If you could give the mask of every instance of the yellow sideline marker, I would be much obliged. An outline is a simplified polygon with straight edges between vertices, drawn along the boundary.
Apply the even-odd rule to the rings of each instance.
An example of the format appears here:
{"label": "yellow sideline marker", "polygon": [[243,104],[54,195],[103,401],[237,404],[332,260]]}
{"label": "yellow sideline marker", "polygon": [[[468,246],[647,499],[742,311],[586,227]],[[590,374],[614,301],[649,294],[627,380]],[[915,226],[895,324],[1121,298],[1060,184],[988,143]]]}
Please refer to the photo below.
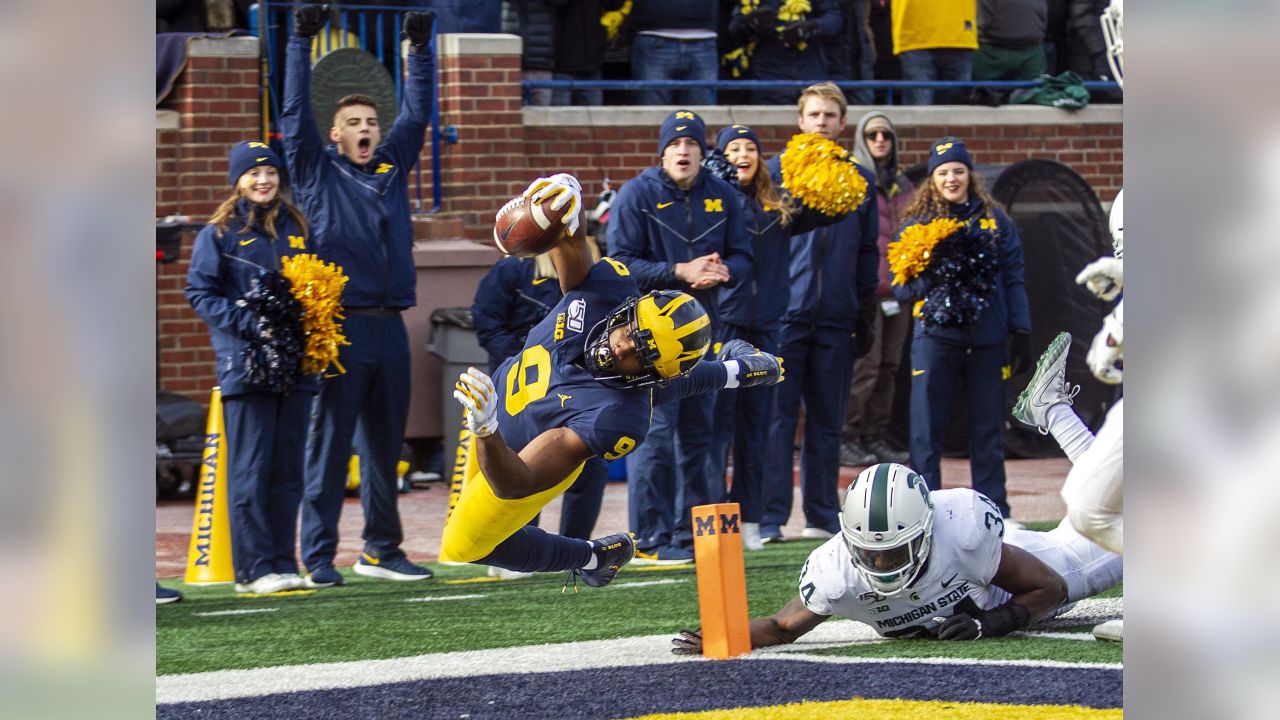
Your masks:
{"label": "yellow sideline marker", "polygon": [[227,583],[234,580],[227,494],[226,444],[221,392],[220,387],[214,387],[211,396],[196,501],[196,510],[193,520],[188,559],[184,582],[197,585]]}
{"label": "yellow sideline marker", "polygon": [[694,546],[704,657],[724,659],[748,653],[751,649],[748,625],[748,614],[739,509],[738,503],[721,503],[693,507]]}

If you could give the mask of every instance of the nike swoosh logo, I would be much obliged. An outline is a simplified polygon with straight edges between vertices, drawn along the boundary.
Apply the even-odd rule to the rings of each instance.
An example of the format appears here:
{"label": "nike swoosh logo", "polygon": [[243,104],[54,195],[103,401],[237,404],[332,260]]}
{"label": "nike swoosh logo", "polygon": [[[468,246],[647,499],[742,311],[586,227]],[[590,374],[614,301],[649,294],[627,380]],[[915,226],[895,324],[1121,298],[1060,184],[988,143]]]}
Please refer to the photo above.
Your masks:
{"label": "nike swoosh logo", "polygon": [[956,573],[950,578],[945,581],[941,582],[942,588],[946,588],[955,580],[959,573]]}
{"label": "nike swoosh logo", "polygon": [[536,286],[542,284],[550,278],[536,278],[532,280],[532,285]]}
{"label": "nike swoosh logo", "polygon": [[248,240],[241,241],[238,243],[242,246],[246,246],[256,241],[257,238],[252,238]]}
{"label": "nike swoosh logo", "polygon": [[913,368],[912,373],[911,373],[913,377],[916,376],[922,375],[927,371],[923,370],[914,370]]}
{"label": "nike swoosh logo", "polygon": [[675,201],[668,201],[670,202],[662,203],[658,203],[657,206],[658,209],[663,209],[675,203],[673,202]]}

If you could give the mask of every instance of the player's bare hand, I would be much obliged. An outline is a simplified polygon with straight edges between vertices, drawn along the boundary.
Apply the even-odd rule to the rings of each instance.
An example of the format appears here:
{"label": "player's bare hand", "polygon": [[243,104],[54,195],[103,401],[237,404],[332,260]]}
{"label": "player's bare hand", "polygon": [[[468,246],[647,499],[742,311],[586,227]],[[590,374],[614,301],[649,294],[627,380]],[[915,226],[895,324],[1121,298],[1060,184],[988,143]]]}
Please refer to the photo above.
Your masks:
{"label": "player's bare hand", "polygon": [[497,429],[497,391],[491,379],[488,375],[474,367],[469,367],[466,372],[461,374],[455,386],[454,397],[464,407],[467,427],[475,436],[483,438],[492,435]]}
{"label": "player's bare hand", "polygon": [[672,646],[671,650],[673,654],[680,655],[702,655],[702,642],[701,629],[696,630],[681,630],[679,634],[671,641]]}
{"label": "player's bare hand", "polygon": [[570,173],[559,173],[554,175],[537,179],[522,193],[534,203],[539,203],[552,197],[551,210],[559,210],[568,203],[569,209],[564,221],[570,235],[577,234],[582,209],[581,188],[579,181]]}
{"label": "player's bare hand", "polygon": [[723,264],[718,253],[712,253],[692,259],[686,263],[678,263],[674,266],[673,271],[677,278],[689,284],[695,289],[704,289],[729,280],[731,276],[727,266]]}
{"label": "player's bare hand", "polygon": [[1090,263],[1079,272],[1075,279],[1076,283],[1084,286],[1097,297],[1105,301],[1110,301],[1115,299],[1123,289],[1123,261],[1117,258],[1108,256],[1100,258]]}

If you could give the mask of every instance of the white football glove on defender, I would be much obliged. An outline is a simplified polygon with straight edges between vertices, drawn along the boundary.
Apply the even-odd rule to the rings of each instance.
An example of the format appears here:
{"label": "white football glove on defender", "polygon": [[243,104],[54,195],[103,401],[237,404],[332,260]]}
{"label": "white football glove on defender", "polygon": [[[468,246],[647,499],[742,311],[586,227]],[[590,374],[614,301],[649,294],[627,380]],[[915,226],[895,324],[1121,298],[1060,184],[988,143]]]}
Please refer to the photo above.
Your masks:
{"label": "white football glove on defender", "polygon": [[1105,301],[1112,301],[1119,295],[1123,288],[1123,261],[1114,257],[1101,257],[1084,267],[1077,275],[1075,281],[1079,284],[1086,286],[1094,295]]}
{"label": "white football glove on defender", "polygon": [[582,208],[581,189],[579,182],[573,175],[566,173],[559,173],[549,177],[536,179],[522,194],[536,204],[549,197],[555,198],[551,204],[551,210],[558,210],[569,203],[569,210],[564,222],[570,234],[576,234],[579,227]]}
{"label": "white football glove on defender", "polygon": [[465,408],[465,418],[468,429],[477,437],[483,438],[492,435],[497,429],[497,391],[490,377],[475,367],[469,367],[466,372],[461,374],[455,386],[454,397]]}
{"label": "white football glove on defender", "polygon": [[1123,363],[1123,300],[1104,320],[1102,329],[1095,335],[1086,357],[1087,365],[1097,378],[1106,384],[1118,384],[1122,383]]}

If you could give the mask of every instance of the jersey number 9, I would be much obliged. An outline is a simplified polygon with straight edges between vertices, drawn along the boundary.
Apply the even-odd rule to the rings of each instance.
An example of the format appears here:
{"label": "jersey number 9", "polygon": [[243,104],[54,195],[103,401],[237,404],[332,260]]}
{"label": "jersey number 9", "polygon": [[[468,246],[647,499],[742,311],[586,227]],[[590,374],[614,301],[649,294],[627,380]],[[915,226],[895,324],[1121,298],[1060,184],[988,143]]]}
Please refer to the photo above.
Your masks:
{"label": "jersey number 9", "polygon": [[[543,398],[548,392],[551,376],[551,360],[549,352],[541,345],[534,345],[524,350],[519,362],[508,373],[506,386],[505,409],[508,415],[514,416],[523,411],[528,404]],[[534,380],[529,380],[530,372],[534,375]]]}

